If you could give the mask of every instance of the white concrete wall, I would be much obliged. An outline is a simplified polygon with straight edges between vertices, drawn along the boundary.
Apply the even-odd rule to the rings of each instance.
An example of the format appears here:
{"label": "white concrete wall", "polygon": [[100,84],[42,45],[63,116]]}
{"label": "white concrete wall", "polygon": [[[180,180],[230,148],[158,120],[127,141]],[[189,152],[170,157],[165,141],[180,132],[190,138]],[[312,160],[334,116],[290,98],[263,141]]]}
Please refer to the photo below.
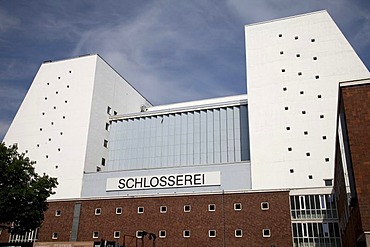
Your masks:
{"label": "white concrete wall", "polygon": [[[332,179],[334,171],[334,149],[338,87],[340,81],[364,77],[368,75],[368,71],[326,11],[322,11],[309,14],[246,26],[247,82],[249,101],[250,136],[252,176],[252,189],[315,187],[324,186],[324,179]],[[295,169],[292,174],[289,169]],[[308,179],[311,174],[313,179]],[[291,147],[292,151],[287,150]]]}
{"label": "white concrete wall", "polygon": [[139,111],[141,104],[148,102],[108,65],[97,55],[82,57],[42,64],[4,139],[5,143],[9,145],[17,143],[20,151],[25,152],[30,159],[36,161],[36,170],[40,175],[44,172],[53,177],[57,177],[59,184],[55,195],[50,198],[54,199],[80,197],[83,173],[87,171],[96,171],[96,166],[100,165],[101,159],[108,151],[103,146],[104,139],[109,140],[109,132],[105,130],[105,123],[108,122],[107,106],[112,106],[112,115],[114,110],[120,113],[129,113],[133,111]]}
{"label": "white concrete wall", "polygon": [[101,58],[98,55],[96,66],[95,77],[91,110],[88,140],[87,145],[85,167],[84,171],[89,172],[96,171],[97,165],[102,171],[106,168],[100,164],[103,157],[108,161],[108,149],[103,146],[105,140],[107,140],[109,145],[109,132],[105,128],[106,123],[109,123],[109,115],[107,112],[108,105],[111,109],[111,115],[113,116],[115,111],[118,114],[127,114],[135,112],[140,112],[141,105],[151,106],[151,104],[111,67]]}

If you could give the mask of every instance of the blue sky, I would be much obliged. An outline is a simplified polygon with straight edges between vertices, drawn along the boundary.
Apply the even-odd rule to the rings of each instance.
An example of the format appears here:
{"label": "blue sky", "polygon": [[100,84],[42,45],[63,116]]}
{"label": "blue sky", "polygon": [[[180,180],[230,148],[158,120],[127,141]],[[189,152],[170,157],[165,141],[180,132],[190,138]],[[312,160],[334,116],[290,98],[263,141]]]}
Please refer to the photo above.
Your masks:
{"label": "blue sky", "polygon": [[156,105],[246,93],[245,51],[244,44],[244,25],[309,12],[326,9],[332,17],[368,68],[370,68],[370,0],[312,0],[308,1],[286,0],[165,0],[152,1],[148,0],[95,0],[52,0],[0,0],[0,140],[2,140],[26,93],[41,63],[46,60],[57,60],[84,54],[99,54],[152,103]]}

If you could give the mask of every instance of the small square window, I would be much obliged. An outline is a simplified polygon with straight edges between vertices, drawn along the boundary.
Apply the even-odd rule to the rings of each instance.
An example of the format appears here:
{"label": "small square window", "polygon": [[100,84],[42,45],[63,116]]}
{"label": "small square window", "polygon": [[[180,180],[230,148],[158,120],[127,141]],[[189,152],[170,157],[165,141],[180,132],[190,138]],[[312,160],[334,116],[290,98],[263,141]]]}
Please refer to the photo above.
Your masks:
{"label": "small square window", "polygon": [[105,166],[106,162],[106,160],[107,159],[103,158],[101,160],[101,165],[104,166]]}
{"label": "small square window", "polygon": [[313,176],[312,175],[308,175],[309,180],[310,179],[313,179]]}
{"label": "small square window", "polygon": [[235,232],[235,237],[242,237],[243,236],[243,232],[242,229],[236,229]]}
{"label": "small square window", "polygon": [[138,214],[143,214],[144,212],[144,207],[138,207],[137,210]]}
{"label": "small square window", "polygon": [[68,88],[71,86],[67,85],[67,89]]}
{"label": "small square window", "polygon": [[281,72],[285,72],[285,69],[281,69]]}
{"label": "small square window", "polygon": [[279,34],[278,37],[282,37],[282,34]]}
{"label": "small square window", "polygon": [[325,186],[332,186],[333,184],[333,180],[331,179],[324,179]]}
{"label": "small square window", "polygon": [[47,83],[47,85],[50,85],[50,83]]}
{"label": "small square window", "polygon": [[304,93],[304,91],[300,91],[300,94],[303,95]]}
{"label": "small square window", "polygon": [[46,158],[49,158],[48,154],[47,156],[46,154]]}
{"label": "small square window", "polygon": [[313,60],[317,60],[317,57],[313,57]]}
{"label": "small square window", "polygon": [[45,112],[42,112],[42,115],[45,115]]}
{"label": "small square window", "polygon": [[302,74],[302,72],[298,72],[298,76],[301,76]]}
{"label": "small square window", "polygon": [[61,148],[58,148],[59,153],[61,150]]}
{"label": "small square window", "polygon": [[166,231],[164,230],[160,230],[158,236],[159,234],[159,238],[166,238]]}
{"label": "small square window", "polygon": [[208,207],[208,211],[215,211],[216,209],[216,205],[214,204],[209,204]]}
{"label": "small square window", "polygon": [[315,79],[319,79],[319,75],[315,75]]}
{"label": "small square window", "polygon": [[290,169],[290,173],[294,173],[294,169]]}
{"label": "small square window", "polygon": [[117,207],[116,210],[116,214],[122,214],[122,207]]}
{"label": "small square window", "polygon": [[324,117],[324,115],[320,115],[320,118],[323,119]]}
{"label": "small square window", "polygon": [[72,73],[71,69],[70,71],[69,69],[69,73]]}
{"label": "small square window", "polygon": [[308,131],[304,131],[304,135],[308,135]]}
{"label": "small square window", "polygon": [[316,96],[320,99],[321,97],[322,99],[322,95],[319,94],[319,95]]}
{"label": "small square window", "polygon": [[292,129],[288,126],[287,125],[286,130],[290,131],[288,130]]}
{"label": "small square window", "polygon": [[111,109],[112,111],[111,107],[108,106],[107,109],[107,114],[111,115]]}
{"label": "small square window", "polygon": [[95,215],[101,215],[101,208],[95,208]]}
{"label": "small square window", "polygon": [[183,237],[190,237],[190,230],[184,230],[183,233]]}
{"label": "small square window", "polygon": [[184,205],[184,212],[190,212],[191,210],[191,205]]}
{"label": "small square window", "polygon": [[56,94],[58,94],[58,91],[56,91]]}
{"label": "small square window", "polygon": [[167,206],[161,206],[160,209],[160,213],[167,213]]}
{"label": "small square window", "polygon": [[325,140],[328,138],[326,136],[322,136],[322,139]]}
{"label": "small square window", "polygon": [[61,216],[61,210],[56,210],[55,212],[55,216]]}
{"label": "small square window", "polygon": [[53,232],[52,235],[52,239],[58,239],[58,233],[57,232]]}
{"label": "small square window", "polygon": [[61,118],[65,119],[67,117],[64,116]]}
{"label": "small square window", "polygon": [[143,236],[143,232],[145,231],[139,230],[137,231],[136,232],[136,238],[137,238],[141,239]]}
{"label": "small square window", "polygon": [[46,97],[43,99],[47,100],[47,97]]}
{"label": "small square window", "polygon": [[315,42],[315,39],[311,39],[311,42]]}
{"label": "small square window", "polygon": [[288,147],[288,151],[292,151],[292,147]]}
{"label": "small square window", "polygon": [[298,40],[298,36],[295,36],[295,40]]}
{"label": "small square window", "polygon": [[285,87],[283,87],[283,91],[287,91],[287,88]]}
{"label": "small square window", "polygon": [[97,166],[96,168],[96,172],[100,172],[101,171],[101,167]]}
{"label": "small square window", "polygon": [[37,148],[38,147],[41,145],[37,144]]}
{"label": "small square window", "polygon": [[208,234],[209,232],[209,237],[216,237],[216,230],[209,230],[209,231]]}
{"label": "small square window", "polygon": [[58,77],[58,79],[61,79],[61,77]]}
{"label": "small square window", "polygon": [[242,209],[242,204],[240,203],[234,203],[234,210],[237,211],[241,211]]}
{"label": "small square window", "polygon": [[98,231],[94,231],[93,234],[93,238],[99,238],[99,232]]}
{"label": "small square window", "polygon": [[68,103],[68,101],[66,100],[63,102]]}
{"label": "small square window", "polygon": [[310,155],[310,153],[308,152],[306,152],[306,156],[309,157]]}
{"label": "small square window", "polygon": [[306,112],[305,110],[302,110],[302,113],[303,115],[307,113]]}
{"label": "small square window", "polygon": [[267,202],[262,202],[261,205],[261,209],[264,210],[269,210],[269,203]]}
{"label": "small square window", "polygon": [[270,229],[263,229],[263,237],[270,237],[271,236],[270,231]]}
{"label": "small square window", "polygon": [[288,106],[285,106],[284,109],[287,110],[289,109]]}
{"label": "small square window", "polygon": [[329,158],[325,158],[325,162],[329,162]]}
{"label": "small square window", "polygon": [[114,238],[120,238],[120,231],[114,231]]}
{"label": "small square window", "polygon": [[60,132],[60,135],[63,135],[63,132]]}
{"label": "small square window", "polygon": [[56,109],[56,106],[53,106],[53,109]]}
{"label": "small square window", "polygon": [[41,128],[38,130],[42,131],[44,129]]}
{"label": "small square window", "polygon": [[280,55],[283,55],[284,53],[284,51],[280,51]]}
{"label": "small square window", "polygon": [[300,54],[296,54],[296,57],[299,58],[300,56]]}
{"label": "small square window", "polygon": [[49,138],[48,141],[51,141],[53,139]]}
{"label": "small square window", "polygon": [[54,125],[54,122],[51,122],[51,125]]}
{"label": "small square window", "polygon": [[106,148],[108,147],[108,140],[104,140],[103,146]]}

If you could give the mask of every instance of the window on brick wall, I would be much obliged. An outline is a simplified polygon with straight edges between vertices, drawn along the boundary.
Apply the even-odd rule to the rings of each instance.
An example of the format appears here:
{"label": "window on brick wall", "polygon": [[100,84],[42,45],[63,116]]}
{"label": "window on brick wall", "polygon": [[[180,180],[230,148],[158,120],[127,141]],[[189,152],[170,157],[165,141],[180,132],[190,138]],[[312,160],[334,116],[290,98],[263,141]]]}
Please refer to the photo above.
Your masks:
{"label": "window on brick wall", "polygon": [[263,229],[263,237],[270,237],[271,235],[270,229]]}
{"label": "window on brick wall", "polygon": [[160,209],[160,213],[167,213],[167,206],[161,206]]}
{"label": "window on brick wall", "polygon": [[114,231],[114,238],[120,238],[120,231]]}
{"label": "window on brick wall", "polygon": [[184,205],[184,212],[190,212],[191,210],[191,205]]}
{"label": "window on brick wall", "polygon": [[209,204],[208,207],[208,211],[215,211],[216,209],[216,205],[214,204]]}
{"label": "window on brick wall", "polygon": [[101,215],[101,208],[95,208],[95,215]]}
{"label": "window on brick wall", "polygon": [[159,235],[160,238],[166,238],[166,231],[164,230],[160,230],[158,235]]}
{"label": "window on brick wall", "polygon": [[242,237],[243,236],[243,232],[242,229],[236,229],[235,232],[235,237]]}
{"label": "window on brick wall", "polygon": [[58,239],[58,233],[57,232],[53,232],[52,235],[52,239]]}
{"label": "window on brick wall", "polygon": [[55,212],[55,216],[61,216],[61,210],[56,210]]}
{"label": "window on brick wall", "polygon": [[269,203],[267,202],[262,202],[261,205],[261,209],[264,210],[269,210]]}
{"label": "window on brick wall", "polygon": [[235,211],[239,211],[242,210],[242,204],[240,203],[234,203],[234,209]]}
{"label": "window on brick wall", "polygon": [[184,230],[183,233],[183,237],[186,237],[184,238],[189,237],[190,237],[190,230]]}
{"label": "window on brick wall", "polygon": [[99,238],[99,232],[98,231],[94,231],[93,234],[93,236],[91,237],[95,238]]}
{"label": "window on brick wall", "polygon": [[122,207],[117,207],[116,210],[116,214],[122,214]]}
{"label": "window on brick wall", "polygon": [[138,207],[137,210],[138,214],[143,214],[144,212],[144,207]]}
{"label": "window on brick wall", "polygon": [[208,236],[212,238],[216,237],[216,230],[209,230],[208,235],[210,235]]}

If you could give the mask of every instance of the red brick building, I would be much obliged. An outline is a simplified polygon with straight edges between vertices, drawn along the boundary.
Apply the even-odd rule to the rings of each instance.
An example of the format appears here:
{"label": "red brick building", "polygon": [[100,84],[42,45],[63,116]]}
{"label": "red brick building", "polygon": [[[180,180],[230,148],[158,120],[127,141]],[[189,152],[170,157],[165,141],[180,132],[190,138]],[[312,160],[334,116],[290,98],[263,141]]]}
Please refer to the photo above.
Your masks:
{"label": "red brick building", "polygon": [[[269,246],[292,246],[292,235],[289,205],[289,191],[273,191],[271,192],[233,193],[202,195],[193,195],[129,198],[75,200],[50,202],[48,210],[45,214],[45,220],[38,233],[38,242],[94,241],[98,241],[102,239],[116,242],[120,245],[131,246],[152,246],[154,240],[145,235],[143,240],[135,238],[138,230],[156,234],[155,246]],[[7,242],[7,234],[1,234],[1,242]],[[75,214],[77,208],[79,208],[79,214]],[[74,230],[74,225],[79,226]],[[77,238],[73,239],[75,233]]]}
{"label": "red brick building", "polygon": [[338,211],[340,222],[343,246],[370,246],[370,153],[370,79],[345,82],[340,84],[339,119],[335,174],[335,190],[338,203]]}

